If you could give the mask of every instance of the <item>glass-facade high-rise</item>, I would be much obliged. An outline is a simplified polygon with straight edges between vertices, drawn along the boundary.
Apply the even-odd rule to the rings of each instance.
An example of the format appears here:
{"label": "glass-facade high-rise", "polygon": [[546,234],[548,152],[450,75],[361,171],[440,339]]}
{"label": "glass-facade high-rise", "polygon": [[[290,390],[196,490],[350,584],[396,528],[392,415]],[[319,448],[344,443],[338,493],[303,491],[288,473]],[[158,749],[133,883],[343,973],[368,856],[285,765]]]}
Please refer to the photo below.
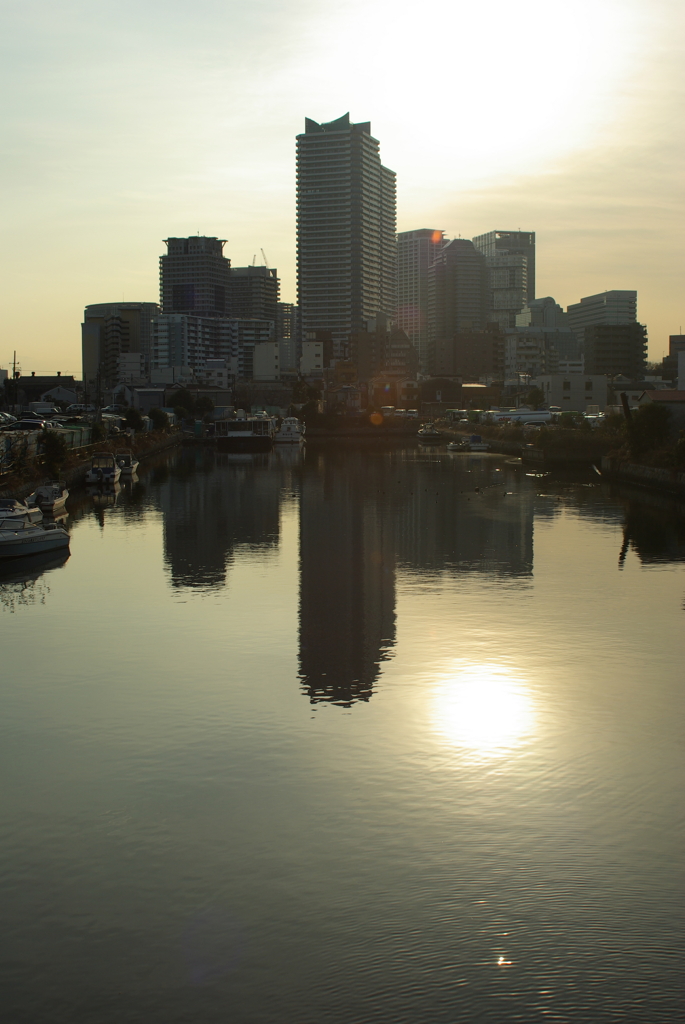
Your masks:
{"label": "glass-facade high-rise", "polygon": [[419,229],[397,233],[397,303],[396,324],[404,331],[418,353],[420,365],[424,370],[428,360],[429,330],[429,270],[446,241],[443,231],[438,229]]}
{"label": "glass-facade high-rise", "polygon": [[199,316],[224,316],[229,315],[230,260],[222,255],[225,240],[207,236],[191,236],[187,238],[166,238],[167,254],[160,256],[160,295],[163,313],[184,313]]}
{"label": "glass-facade high-rise", "polygon": [[381,164],[378,141],[371,136],[370,123],[351,123],[347,114],[335,121],[321,124],[306,118],[304,133],[297,136],[297,254],[298,300],[303,338],[311,331],[328,330],[333,334],[335,356],[344,357],[350,335],[363,329],[365,322],[381,312],[391,316],[395,313],[396,231],[396,196],[395,173]]}

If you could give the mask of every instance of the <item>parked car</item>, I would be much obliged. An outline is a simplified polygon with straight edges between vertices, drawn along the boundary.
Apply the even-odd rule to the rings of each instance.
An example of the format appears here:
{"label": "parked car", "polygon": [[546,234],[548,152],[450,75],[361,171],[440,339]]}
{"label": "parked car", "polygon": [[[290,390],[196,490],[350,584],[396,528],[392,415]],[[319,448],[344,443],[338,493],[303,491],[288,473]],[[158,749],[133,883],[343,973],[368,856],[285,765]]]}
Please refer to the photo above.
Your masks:
{"label": "parked car", "polygon": [[15,423],[18,418],[7,412],[0,412],[0,427],[10,424]]}
{"label": "parked car", "polygon": [[25,418],[12,423],[0,426],[0,429],[4,431],[12,430],[25,431],[35,431],[43,429],[48,425],[48,421],[29,418]]}
{"label": "parked car", "polygon": [[124,407],[118,404],[112,404],[103,408],[102,411],[103,413],[114,414],[122,414],[124,411]]}

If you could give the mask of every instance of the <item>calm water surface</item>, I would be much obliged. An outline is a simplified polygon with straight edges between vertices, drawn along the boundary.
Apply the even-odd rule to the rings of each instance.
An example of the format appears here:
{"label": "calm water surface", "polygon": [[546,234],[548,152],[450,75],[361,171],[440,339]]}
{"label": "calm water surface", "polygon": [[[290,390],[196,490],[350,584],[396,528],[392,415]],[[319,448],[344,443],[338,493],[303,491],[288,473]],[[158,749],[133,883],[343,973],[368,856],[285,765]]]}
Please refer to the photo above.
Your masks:
{"label": "calm water surface", "polygon": [[14,566],[0,578],[2,817],[0,846],[2,1018],[22,1024],[229,1022],[675,1021],[683,1016],[683,785],[685,518],[661,498],[606,491],[598,482],[530,478],[501,459],[417,451],[313,450],[241,458],[188,448],[149,464],[112,504],[83,492],[71,501],[71,556],[64,566]]}

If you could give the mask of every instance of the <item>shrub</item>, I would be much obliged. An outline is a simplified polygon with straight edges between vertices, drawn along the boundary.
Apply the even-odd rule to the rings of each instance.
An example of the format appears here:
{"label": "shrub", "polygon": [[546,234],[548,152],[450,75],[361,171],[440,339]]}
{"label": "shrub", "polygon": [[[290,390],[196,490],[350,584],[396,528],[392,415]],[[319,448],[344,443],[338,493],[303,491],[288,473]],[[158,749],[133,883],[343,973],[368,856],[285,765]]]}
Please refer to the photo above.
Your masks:
{"label": "shrub", "polygon": [[[187,418],[195,412],[195,405],[191,392],[184,388],[182,388],[173,393],[171,400],[171,406],[175,409],[182,408],[186,414],[182,418]],[[180,415],[180,409],[178,414]]]}
{"label": "shrub", "polygon": [[214,403],[209,396],[200,396],[195,404],[195,414],[200,417],[204,414],[213,412],[215,407]]}
{"label": "shrub", "polygon": [[91,439],[92,443],[97,443],[103,441],[107,435],[105,428],[101,423],[95,422],[91,428]]}
{"label": "shrub", "polygon": [[667,407],[653,402],[646,402],[639,407],[636,413],[632,413],[632,446],[636,452],[645,451],[660,447],[668,441],[671,423],[671,412]]}

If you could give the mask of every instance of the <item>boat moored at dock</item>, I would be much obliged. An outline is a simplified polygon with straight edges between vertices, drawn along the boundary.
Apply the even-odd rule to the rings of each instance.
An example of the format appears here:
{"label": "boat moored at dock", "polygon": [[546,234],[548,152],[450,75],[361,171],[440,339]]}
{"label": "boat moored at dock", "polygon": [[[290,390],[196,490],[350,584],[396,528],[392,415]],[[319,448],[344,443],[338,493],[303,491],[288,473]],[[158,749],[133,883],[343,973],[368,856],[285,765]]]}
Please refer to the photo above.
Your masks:
{"label": "boat moored at dock", "polygon": [[214,435],[219,451],[240,452],[260,452],[269,451],[273,447],[275,431],[273,420],[269,417],[259,416],[246,416],[233,419],[217,420],[214,425]]}
{"label": "boat moored at dock", "polygon": [[420,443],[427,444],[434,444],[441,443],[444,439],[443,433],[436,428],[432,422],[430,422],[423,425],[418,431],[417,436]]}
{"label": "boat moored at dock", "polygon": [[20,522],[6,520],[0,520],[0,559],[23,557],[29,554],[38,554],[68,548],[70,540],[69,533],[61,525],[53,524],[43,525],[26,521]]}
{"label": "boat moored at dock", "polygon": [[86,474],[85,481],[88,484],[95,484],[99,485],[112,484],[118,481],[121,475],[121,469],[114,455],[110,453],[99,453],[92,456],[91,465]]}
{"label": "boat moored at dock", "polygon": [[120,468],[122,475],[126,476],[130,476],[135,472],[139,465],[139,461],[130,450],[116,452],[115,458],[117,463]]}
{"label": "boat moored at dock", "polygon": [[290,444],[301,445],[305,443],[305,425],[296,417],[285,417],[283,420],[279,429],[276,433],[274,439],[274,443],[278,445],[283,444]]}
{"label": "boat moored at dock", "polygon": [[44,514],[52,516],[60,516],[65,510],[65,504],[70,492],[59,483],[50,483],[38,487],[27,499],[27,505],[31,508],[37,508]]}
{"label": "boat moored at dock", "polygon": [[39,507],[32,507],[15,499],[6,499],[4,498],[0,500],[0,524],[6,521],[13,522],[28,522],[35,523],[40,522],[43,518],[43,513]]}

